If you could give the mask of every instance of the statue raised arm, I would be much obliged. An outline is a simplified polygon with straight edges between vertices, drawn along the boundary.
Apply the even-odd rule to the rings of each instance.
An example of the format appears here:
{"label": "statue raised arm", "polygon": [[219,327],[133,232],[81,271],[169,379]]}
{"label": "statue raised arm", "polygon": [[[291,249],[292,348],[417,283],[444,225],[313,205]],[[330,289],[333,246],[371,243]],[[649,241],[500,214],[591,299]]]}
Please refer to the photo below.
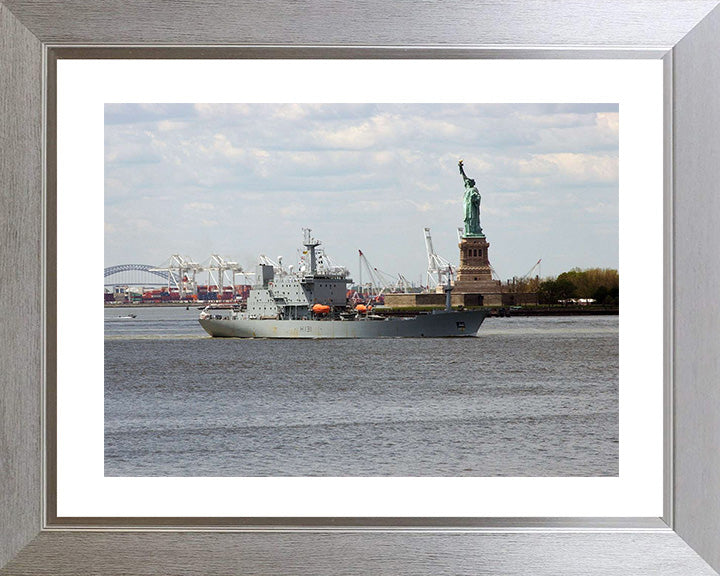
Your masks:
{"label": "statue raised arm", "polygon": [[458,161],[459,170],[465,183],[469,180],[464,171],[463,165],[463,161],[462,159]]}

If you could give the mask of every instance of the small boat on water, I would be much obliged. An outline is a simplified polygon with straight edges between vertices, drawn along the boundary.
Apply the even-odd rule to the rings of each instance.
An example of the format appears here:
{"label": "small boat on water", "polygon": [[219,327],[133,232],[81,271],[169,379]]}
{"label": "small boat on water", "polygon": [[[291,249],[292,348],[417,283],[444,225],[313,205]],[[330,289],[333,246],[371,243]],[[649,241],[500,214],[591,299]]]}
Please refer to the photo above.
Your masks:
{"label": "small boat on water", "polygon": [[118,319],[132,319],[136,318],[136,314],[126,314],[128,315],[123,315],[115,317]]}
{"label": "small boat on water", "polygon": [[311,237],[309,229],[305,229],[304,245],[309,256],[309,270],[303,266],[296,273],[279,270],[278,276],[273,265],[261,264],[259,268],[258,285],[251,289],[244,309],[231,307],[220,308],[209,306],[202,310],[198,321],[203,329],[213,337],[266,338],[317,338],[470,337],[475,336],[488,313],[484,309],[455,311],[450,307],[450,283],[445,287],[446,297],[445,309],[408,317],[390,317],[381,315],[361,304],[356,306],[347,300],[347,285],[353,283],[344,267],[318,268],[316,250],[320,242]]}

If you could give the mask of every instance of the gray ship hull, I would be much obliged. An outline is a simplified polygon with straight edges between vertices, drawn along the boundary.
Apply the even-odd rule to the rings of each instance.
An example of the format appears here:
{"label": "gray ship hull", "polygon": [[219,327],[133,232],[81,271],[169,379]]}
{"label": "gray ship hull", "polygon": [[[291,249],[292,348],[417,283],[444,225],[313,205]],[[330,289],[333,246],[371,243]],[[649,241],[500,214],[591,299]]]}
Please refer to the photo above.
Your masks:
{"label": "gray ship hull", "polygon": [[223,318],[201,318],[199,321],[204,330],[213,337],[261,338],[386,338],[413,337],[474,337],[488,313],[482,309],[472,311],[440,311],[430,314],[423,314],[408,318],[391,317],[382,319],[332,320],[294,320]]}

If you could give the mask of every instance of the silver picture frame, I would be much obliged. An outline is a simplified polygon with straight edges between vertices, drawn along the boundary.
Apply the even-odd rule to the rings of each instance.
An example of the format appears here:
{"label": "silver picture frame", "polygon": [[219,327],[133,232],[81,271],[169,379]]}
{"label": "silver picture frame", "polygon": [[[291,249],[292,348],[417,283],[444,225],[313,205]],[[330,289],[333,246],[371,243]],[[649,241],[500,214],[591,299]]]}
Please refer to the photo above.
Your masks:
{"label": "silver picture frame", "polygon": [[[720,318],[716,294],[720,279],[716,246],[720,246],[720,195],[716,190],[720,177],[720,9],[718,0],[567,1],[469,0],[394,3],[308,0],[304,2],[215,0],[202,3],[129,0],[62,1],[0,0],[0,407],[0,574],[411,574],[555,574],[711,575],[720,569],[720,413],[720,339],[714,334]],[[54,501],[54,453],[55,415],[52,386],[55,362],[53,286],[56,278],[54,255],[54,66],[59,58],[122,58],[630,58],[663,59],[665,75],[665,210],[664,261],[665,387],[665,498],[662,518],[445,518],[435,519],[269,518],[243,522],[237,519],[58,519]]]}

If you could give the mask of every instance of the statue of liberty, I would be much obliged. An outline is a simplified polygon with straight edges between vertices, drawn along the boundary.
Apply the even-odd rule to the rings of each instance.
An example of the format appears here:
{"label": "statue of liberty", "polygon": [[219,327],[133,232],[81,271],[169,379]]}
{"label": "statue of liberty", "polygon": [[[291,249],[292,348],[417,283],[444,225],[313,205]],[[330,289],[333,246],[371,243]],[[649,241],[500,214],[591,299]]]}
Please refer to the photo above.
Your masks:
{"label": "statue of liberty", "polygon": [[464,181],[465,188],[464,199],[464,237],[484,237],[480,223],[480,210],[481,196],[478,190],[475,186],[475,181],[467,177],[463,168],[463,162],[461,159],[458,163],[459,169]]}

